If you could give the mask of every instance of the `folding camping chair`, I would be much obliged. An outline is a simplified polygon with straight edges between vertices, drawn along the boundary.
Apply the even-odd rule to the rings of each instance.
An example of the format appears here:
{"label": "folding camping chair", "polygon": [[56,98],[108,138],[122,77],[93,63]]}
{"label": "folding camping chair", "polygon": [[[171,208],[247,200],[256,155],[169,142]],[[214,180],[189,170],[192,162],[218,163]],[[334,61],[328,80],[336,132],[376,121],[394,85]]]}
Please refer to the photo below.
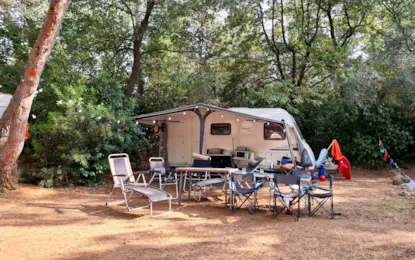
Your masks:
{"label": "folding camping chair", "polygon": [[[291,206],[297,205],[298,209],[297,213],[292,212],[291,216],[292,216],[294,220],[298,221],[300,214],[300,201],[304,194],[299,188],[296,192],[290,191],[292,192],[284,192],[280,189],[282,185],[288,185],[288,186],[296,184],[300,187],[300,178],[294,175],[278,174],[274,174],[273,184],[272,186],[274,189],[274,199],[273,214],[273,218],[276,218],[285,208],[289,212],[291,212]],[[277,198],[282,204],[283,208],[277,211]]]}
{"label": "folding camping chair", "polygon": [[260,157],[256,157],[253,159],[249,160],[248,164],[248,168],[247,166],[246,171],[250,173],[252,172],[252,173],[256,171],[257,171],[258,168],[264,159],[265,158]]}
{"label": "folding camping chair", "polygon": [[[334,207],[333,196],[334,198],[333,189],[333,183],[334,177],[331,173],[330,176],[330,188],[328,189],[313,185],[311,189],[308,193],[308,206],[309,216],[313,215],[321,208],[328,214],[329,218],[333,219],[335,214],[334,211]],[[330,198],[330,208],[328,209],[324,207],[324,205]],[[317,205],[313,208],[315,209],[312,209],[312,204],[314,204],[314,201]],[[322,192],[315,192],[317,191],[324,191]]]}
{"label": "folding camping chair", "polygon": [[[265,158],[259,157],[255,157],[255,158],[248,161],[248,167],[246,168],[246,172],[248,173],[252,173],[257,172],[260,165],[264,159]],[[257,181],[254,174],[254,179],[255,183]],[[248,183],[246,182],[244,183],[246,183],[248,187],[250,187]]]}
{"label": "folding camping chair", "polygon": [[[308,185],[303,183],[304,182],[309,183],[312,179],[311,175],[311,171],[308,171],[304,169],[293,169],[292,171],[292,175],[297,177],[301,179],[299,180],[300,184],[301,185],[295,184],[290,185],[291,192],[294,193],[300,191],[300,193],[303,193],[307,191],[308,187]],[[269,196],[268,207],[269,211],[271,207],[271,202],[272,194],[275,190],[275,182],[271,181],[269,183]],[[304,205],[307,206],[307,200],[304,200]]]}
{"label": "folding camping chair", "polygon": [[[150,207],[150,213],[152,217],[156,217],[161,216],[167,214],[171,211],[171,204],[172,196],[168,193],[160,189],[150,187],[145,183],[136,183],[132,170],[128,154],[123,153],[121,154],[112,154],[108,156],[108,159],[114,183],[111,191],[108,197],[105,206],[114,205],[125,203],[128,212],[139,209]],[[134,192],[141,194],[149,199],[149,205],[133,208],[129,207],[129,202]],[[155,202],[163,201],[168,199],[169,203],[169,210],[162,214],[157,215],[153,215],[153,207],[152,203]],[[120,188],[122,192],[124,199],[124,201],[108,202],[116,188]],[[129,194],[127,197],[127,192]]]}
{"label": "folding camping chair", "polygon": [[202,195],[204,195],[210,190],[215,187],[220,187],[221,185],[223,189],[225,179],[222,177],[218,177],[220,178],[215,178],[203,180],[196,183],[192,185],[192,189],[194,192],[194,198],[195,200],[200,202],[201,200]]}
{"label": "folding camping chair", "polygon": [[174,171],[166,169],[165,166],[164,159],[160,157],[151,157],[150,159],[149,157],[150,169],[149,171],[151,178],[149,182],[150,186],[152,182],[156,181],[159,183],[159,187],[162,191],[166,185],[175,185],[176,187],[176,197],[173,198],[176,199],[178,198],[178,182],[177,173]]}
{"label": "folding camping chair", "polygon": [[[191,181],[189,180],[192,179],[192,182],[195,181],[198,182],[207,180],[211,178],[210,173],[205,172],[203,173],[197,173],[187,172],[184,177],[183,192],[187,192],[186,189],[187,185],[186,184],[187,181]],[[211,159],[210,156],[208,160],[206,160],[194,159],[193,162],[192,167],[207,168],[211,168]],[[192,175],[190,179],[190,174],[192,174]],[[194,184],[192,183],[192,187]]]}
{"label": "folding camping chair", "polygon": [[291,174],[294,167],[293,160],[291,158],[284,156],[283,156],[281,161],[278,161],[278,163],[281,167],[281,168],[285,174]]}
{"label": "folding camping chair", "polygon": [[[234,213],[243,206],[247,208],[251,214],[255,214],[257,207],[257,193],[259,188],[266,180],[259,181],[255,183],[254,180],[254,175],[251,171],[251,173],[242,174],[241,172],[236,172],[229,174],[228,179],[228,184],[231,191],[231,207],[232,213]],[[253,188],[244,188],[239,184],[243,182],[253,182]],[[253,194],[254,198],[253,203],[250,199]],[[238,200],[239,199],[240,203],[238,206]],[[253,210],[249,207],[252,206]]]}

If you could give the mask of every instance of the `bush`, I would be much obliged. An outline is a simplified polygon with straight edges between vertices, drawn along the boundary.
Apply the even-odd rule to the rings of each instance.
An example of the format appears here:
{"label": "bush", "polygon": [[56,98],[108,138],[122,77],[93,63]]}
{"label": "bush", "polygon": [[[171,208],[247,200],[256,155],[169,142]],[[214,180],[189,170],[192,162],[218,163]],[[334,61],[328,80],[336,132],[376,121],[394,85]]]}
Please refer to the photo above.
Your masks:
{"label": "bush", "polygon": [[304,135],[316,154],[323,148],[328,146],[333,139],[337,139],[342,149],[343,154],[350,160],[353,165],[359,165],[371,167],[381,167],[384,163],[379,148],[379,140],[382,140],[394,160],[400,163],[408,162],[414,158],[415,153],[413,149],[415,132],[410,120],[402,113],[400,109],[392,106],[376,106],[369,108],[363,108],[347,104],[338,99],[333,99],[319,107],[315,107],[309,106],[307,110],[302,109],[303,112],[299,118],[299,123]]}
{"label": "bush", "polygon": [[129,154],[132,161],[138,161],[143,148],[148,147],[148,142],[139,125],[135,124],[132,120],[134,104],[130,102],[124,103],[115,107],[110,104],[97,103],[97,98],[89,93],[85,86],[80,85],[61,88],[52,85],[50,96],[56,100],[56,107],[53,112],[43,113],[47,115],[45,119],[41,118],[30,127],[31,138],[30,145],[24,153],[26,161],[32,161],[41,178],[37,181],[41,186],[48,187],[71,184],[82,185],[97,185],[105,183],[104,175],[108,172],[109,168],[107,160],[107,156],[112,153],[119,153],[124,152]]}

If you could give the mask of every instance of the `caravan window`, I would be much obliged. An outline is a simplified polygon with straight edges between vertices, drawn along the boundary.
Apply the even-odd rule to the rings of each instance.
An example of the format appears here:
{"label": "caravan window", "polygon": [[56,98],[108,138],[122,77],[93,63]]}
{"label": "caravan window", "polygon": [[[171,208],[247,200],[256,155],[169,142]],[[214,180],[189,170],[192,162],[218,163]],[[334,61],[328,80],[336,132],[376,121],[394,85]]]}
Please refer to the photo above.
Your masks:
{"label": "caravan window", "polygon": [[211,124],[211,135],[230,135],[231,133],[231,124],[227,123],[218,123],[216,124]]}
{"label": "caravan window", "polygon": [[269,124],[269,126],[266,122],[264,125],[264,139],[267,140],[282,140],[286,139],[286,133],[284,132],[284,128],[282,124],[274,123]]}

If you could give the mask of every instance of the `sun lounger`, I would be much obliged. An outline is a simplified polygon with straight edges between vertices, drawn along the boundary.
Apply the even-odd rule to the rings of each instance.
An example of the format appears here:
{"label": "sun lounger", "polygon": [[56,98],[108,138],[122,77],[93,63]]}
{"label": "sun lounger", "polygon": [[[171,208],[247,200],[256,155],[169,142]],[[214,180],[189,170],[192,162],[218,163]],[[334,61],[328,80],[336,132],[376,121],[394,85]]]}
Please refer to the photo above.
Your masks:
{"label": "sun lounger", "polygon": [[[150,207],[150,213],[152,217],[156,217],[161,216],[167,214],[171,212],[171,204],[172,196],[168,193],[158,188],[150,187],[145,183],[136,183],[132,170],[128,154],[111,154],[108,158],[109,163],[114,182],[111,192],[107,200],[106,204],[107,206],[112,205],[125,203],[126,206],[129,212],[139,209]],[[140,194],[148,198],[149,203],[148,205],[132,208],[129,206],[129,202],[132,196],[135,192]],[[157,215],[153,215],[153,207],[152,203],[155,202],[165,201],[166,199],[169,203],[169,209],[167,212]],[[120,188],[122,192],[124,200],[109,203],[109,200],[113,192],[116,188]]]}

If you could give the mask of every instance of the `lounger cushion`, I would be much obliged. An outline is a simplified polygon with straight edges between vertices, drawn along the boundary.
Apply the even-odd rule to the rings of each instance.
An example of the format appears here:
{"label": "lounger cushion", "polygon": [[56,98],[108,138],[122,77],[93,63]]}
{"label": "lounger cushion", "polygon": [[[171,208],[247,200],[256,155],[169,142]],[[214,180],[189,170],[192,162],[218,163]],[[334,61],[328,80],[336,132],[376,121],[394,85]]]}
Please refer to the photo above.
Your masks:
{"label": "lounger cushion", "polygon": [[162,190],[152,187],[139,187],[136,185],[125,185],[125,187],[126,189],[135,191],[144,195],[154,202],[159,201],[168,200],[172,198],[172,196],[166,192]]}
{"label": "lounger cushion", "polygon": [[193,153],[192,156],[192,158],[199,160],[211,160],[211,157],[209,156],[204,155],[197,153]]}

